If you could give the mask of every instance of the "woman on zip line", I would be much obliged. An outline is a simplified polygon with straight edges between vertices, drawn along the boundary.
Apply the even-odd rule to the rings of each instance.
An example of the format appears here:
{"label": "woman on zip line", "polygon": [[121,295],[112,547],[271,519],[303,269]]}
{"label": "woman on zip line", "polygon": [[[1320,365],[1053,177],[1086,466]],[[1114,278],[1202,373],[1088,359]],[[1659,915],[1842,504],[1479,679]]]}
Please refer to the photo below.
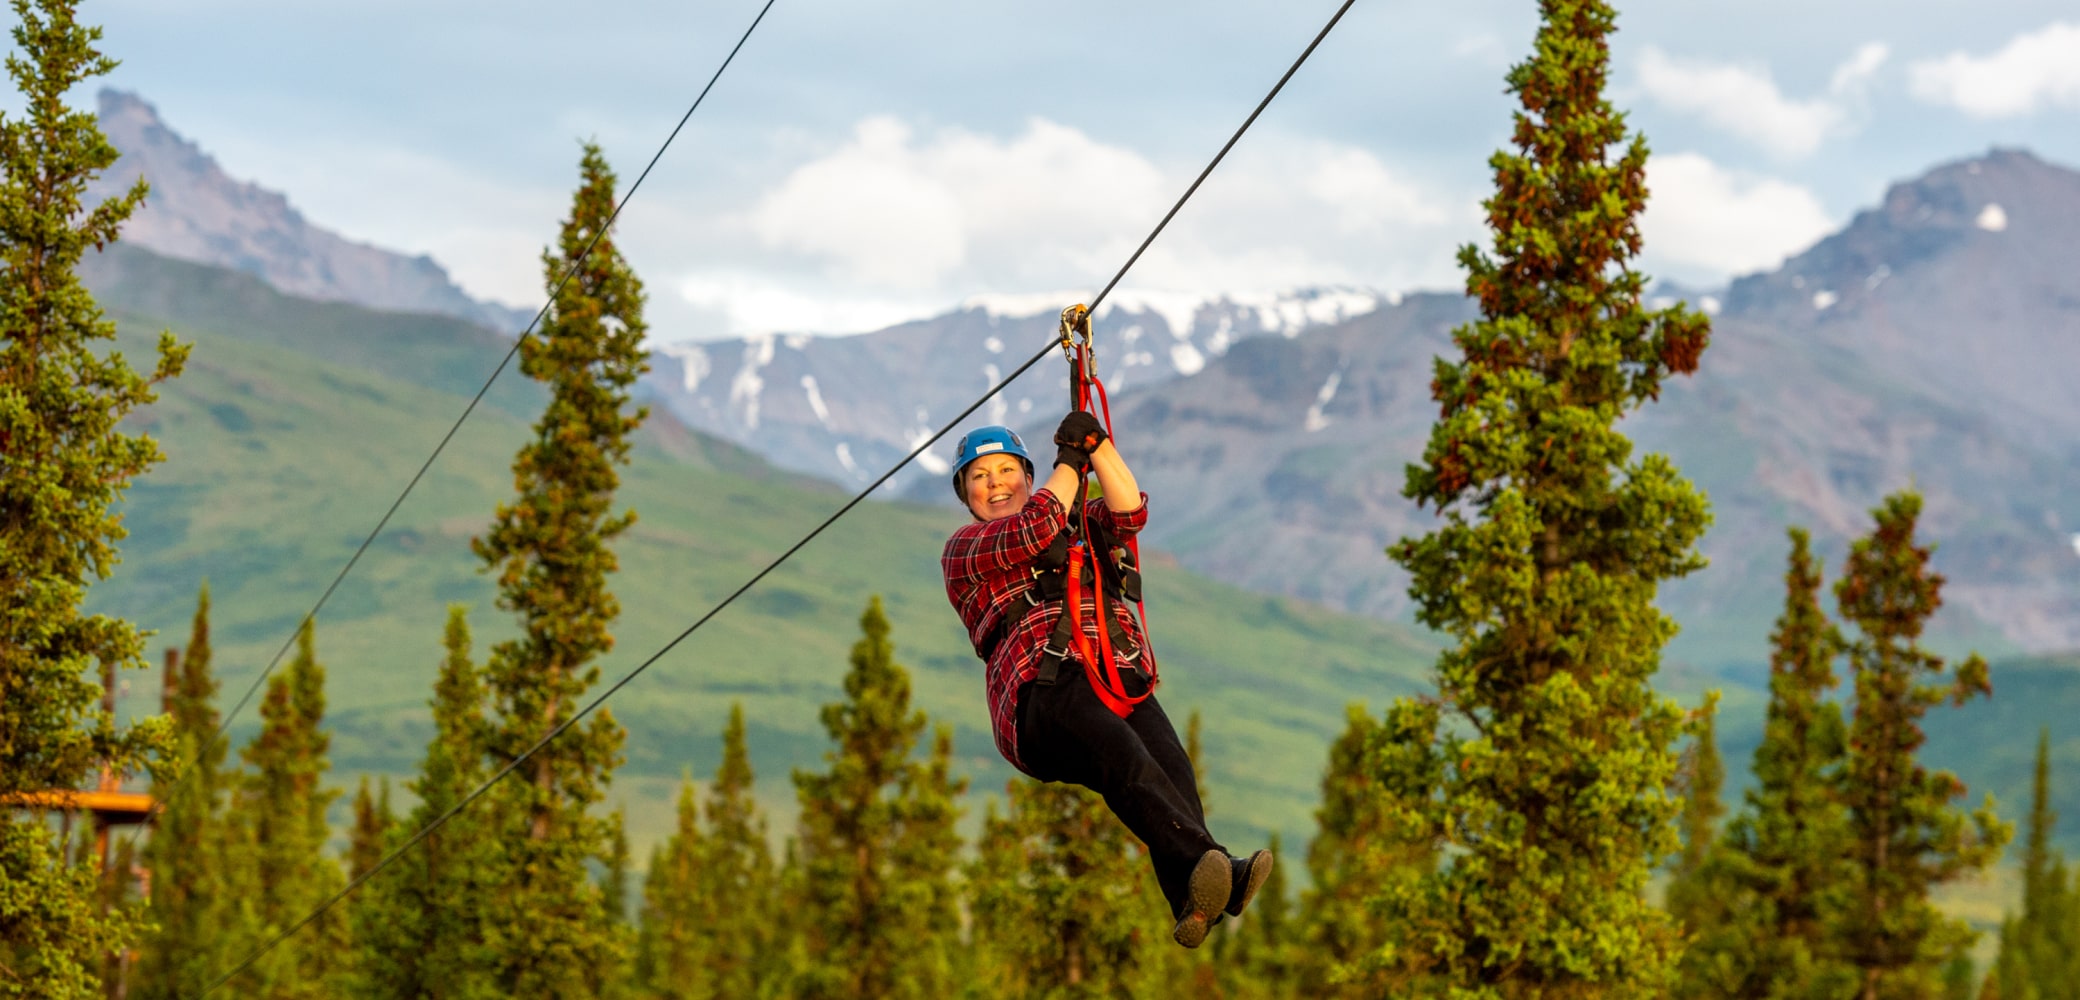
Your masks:
{"label": "woman on zip line", "polygon": [[[1147,522],[1147,498],[1096,416],[1080,408],[1067,414],[1054,438],[1058,449],[1044,484],[1036,491],[1034,465],[1019,436],[1004,426],[980,427],[958,444],[952,485],[974,519],[951,536],[941,557],[947,592],[986,668],[986,691],[996,746],[1013,767],[1042,782],[1070,782],[1096,791],[1127,828],[1147,846],[1157,879],[1176,919],[1173,936],[1180,945],[1196,949],[1224,914],[1239,916],[1273,867],[1270,851],[1234,858],[1207,831],[1192,764],[1153,693],[1154,667],[1140,623],[1124,605],[1139,598],[1138,571],[1113,557]],[[1086,470],[1094,471],[1104,496],[1086,501],[1074,520],[1063,497],[1080,497]],[[1076,572],[1091,555],[1096,565],[1086,585]]]}

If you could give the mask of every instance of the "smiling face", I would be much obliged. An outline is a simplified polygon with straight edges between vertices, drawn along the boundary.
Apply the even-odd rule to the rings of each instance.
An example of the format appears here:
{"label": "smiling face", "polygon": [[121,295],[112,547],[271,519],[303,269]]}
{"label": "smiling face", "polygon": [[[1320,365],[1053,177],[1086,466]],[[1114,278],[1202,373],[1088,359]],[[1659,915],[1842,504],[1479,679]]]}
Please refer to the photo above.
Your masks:
{"label": "smiling face", "polygon": [[1032,495],[1032,481],[1022,462],[1012,454],[993,454],[974,459],[963,471],[963,494],[968,508],[978,517],[985,521],[998,519],[1018,512]]}

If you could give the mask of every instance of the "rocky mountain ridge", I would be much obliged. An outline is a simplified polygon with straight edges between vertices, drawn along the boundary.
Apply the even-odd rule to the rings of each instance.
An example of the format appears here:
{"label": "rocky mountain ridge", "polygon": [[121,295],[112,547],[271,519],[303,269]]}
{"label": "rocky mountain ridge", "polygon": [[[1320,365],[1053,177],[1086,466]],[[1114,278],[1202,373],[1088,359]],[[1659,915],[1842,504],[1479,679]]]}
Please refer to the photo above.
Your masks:
{"label": "rocky mountain ridge", "polygon": [[408,256],[347,239],[311,223],[280,194],[230,177],[210,155],[166,126],[153,106],[132,93],[106,89],[99,93],[99,125],[122,157],[89,188],[90,202],[125,193],[141,175],[152,187],[145,205],[123,227],[123,240],[165,256],[254,274],[285,294],[323,301],[343,302],[390,311],[431,313],[462,318],[511,336],[526,326],[533,313],[470,298],[430,256]]}
{"label": "rocky mountain ridge", "polygon": [[[1938,543],[1936,566],[1949,576],[1946,639],[2028,651],[2080,647],[2080,391],[2080,273],[2067,237],[2080,222],[2080,174],[2017,151],[1997,150],[1892,187],[1883,204],[1773,272],[1740,279],[1726,291],[1702,367],[1624,425],[1639,449],[1665,452],[1712,497],[1716,523],[1702,545],[1713,566],[1664,590],[1662,605],[1685,625],[1674,654],[1703,664],[1761,663],[1768,624],[1780,602],[1785,526],[1806,524],[1835,564],[1882,494],[1913,484],[1927,496],[1926,536]],[[1164,505],[1148,536],[1203,573],[1388,617],[1406,613],[1405,578],[1381,553],[1392,540],[1436,523],[1400,496],[1404,464],[1419,460],[1435,411],[1427,391],[1432,356],[1455,354],[1448,331],[1476,316],[1461,296],[1420,296],[1293,340],[1246,341],[1191,379],[1123,394],[1116,404],[1141,480]]]}
{"label": "rocky mountain ridge", "polygon": [[[1702,663],[1758,662],[1776,605],[1785,525],[1804,524],[1837,557],[1882,494],[1913,483],[1928,496],[1927,528],[1950,580],[1947,637],[2033,652],[2080,647],[2080,461],[2080,275],[2066,235],[2080,229],[2080,174],[2017,150],[1994,150],[1892,186],[1882,202],[1784,265],[1713,291],[1661,288],[1714,314],[1715,336],[1702,370],[1626,423],[1640,448],[1666,452],[1712,496],[1717,522],[1703,546],[1714,567],[1666,589],[1664,605],[1686,625],[1676,653]],[[1160,361],[1148,340],[1194,351],[1194,365],[1108,363],[1123,440],[1161,509],[1149,537],[1202,573],[1390,619],[1408,613],[1404,578],[1382,552],[1395,539],[1435,523],[1400,496],[1404,464],[1419,459],[1435,411],[1427,390],[1433,356],[1454,354],[1448,331],[1476,315],[1461,295],[1347,296],[1304,321],[1280,323],[1220,301],[1164,311],[1124,304],[1097,324],[1101,347]],[[863,483],[1051,334],[1053,311],[971,308],[883,331],[845,338],[770,338],[677,349],[691,365],[663,399],[685,421],[795,469]],[[999,421],[1044,438],[1066,382],[1050,360],[967,422]],[[951,503],[941,480],[951,442],[942,442],[897,487],[912,498]]]}
{"label": "rocky mountain ridge", "polygon": [[[1063,300],[1020,296],[974,300],[950,313],[855,337],[765,336],[659,346],[644,391],[690,426],[756,450],[780,466],[857,486],[866,484],[1054,339]],[[1289,337],[1373,311],[1390,297],[1359,289],[1321,287],[1280,296],[1200,298],[1121,291],[1101,306],[1098,318],[1101,375],[1112,392],[1121,392],[1191,376],[1251,337]],[[974,420],[1020,426],[1057,419],[1067,403],[1066,374],[1050,358],[975,413]],[[925,453],[891,484],[896,491],[934,495],[956,445],[950,436]]]}

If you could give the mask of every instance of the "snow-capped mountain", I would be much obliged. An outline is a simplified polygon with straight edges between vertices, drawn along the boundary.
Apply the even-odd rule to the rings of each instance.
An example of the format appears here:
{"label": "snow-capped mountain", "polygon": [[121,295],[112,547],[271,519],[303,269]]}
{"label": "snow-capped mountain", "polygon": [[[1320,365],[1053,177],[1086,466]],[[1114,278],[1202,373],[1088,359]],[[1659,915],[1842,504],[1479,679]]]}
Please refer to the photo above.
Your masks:
{"label": "snow-capped mountain", "polygon": [[[980,297],[947,314],[853,337],[766,335],[722,341],[660,345],[644,389],[652,400],[697,429],[751,448],[784,467],[860,486],[870,482],[1000,380],[1055,341],[1059,311],[1071,301],[1054,295]],[[1277,295],[1209,298],[1122,291],[1101,306],[1095,325],[1101,379],[1116,394],[1194,375],[1242,341],[1259,337],[1289,337],[1373,311],[1391,297],[1359,289],[1327,288]],[[969,426],[995,422],[1044,439],[1067,406],[1067,364],[1053,353],[962,423]],[[940,441],[894,482],[896,490],[946,475],[958,433]]]}
{"label": "snow-capped mountain", "polygon": [[[1770,620],[1781,606],[1786,525],[1809,527],[1833,577],[1848,540],[1869,530],[1869,510],[1886,494],[1912,485],[1926,498],[1923,531],[1937,545],[1935,567],[1950,578],[1938,627],[1954,642],[2036,651],[2080,647],[2080,276],[2070,235],[2080,228],[2080,173],[2014,150],[1995,150],[1892,186],[1882,203],[1781,267],[1689,299],[1714,315],[1712,342],[1695,377],[1670,380],[1662,397],[1623,424],[1638,450],[1665,453],[1710,496],[1715,522],[1701,545],[1712,566],[1662,590],[1661,604],[1684,625],[1671,655],[1713,665],[1763,662]],[[1409,295],[1406,301],[1294,339],[1245,341],[1194,377],[1123,394],[1113,405],[1137,475],[1154,504],[1146,538],[1202,572],[1249,587],[1389,617],[1407,613],[1406,577],[1382,552],[1395,539],[1434,528],[1436,519],[1401,496],[1405,464],[1419,461],[1437,410],[1429,392],[1431,358],[1458,354],[1447,334],[1477,312],[1462,295]]]}

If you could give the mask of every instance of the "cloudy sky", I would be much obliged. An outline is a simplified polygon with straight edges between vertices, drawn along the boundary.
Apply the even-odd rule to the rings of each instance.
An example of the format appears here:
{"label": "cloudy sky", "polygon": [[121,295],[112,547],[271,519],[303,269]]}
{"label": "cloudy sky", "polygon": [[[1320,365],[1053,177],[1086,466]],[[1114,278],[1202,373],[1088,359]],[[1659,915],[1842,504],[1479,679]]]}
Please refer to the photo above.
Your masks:
{"label": "cloudy sky", "polygon": [[[1002,2],[781,0],[622,216],[623,248],[649,286],[654,333],[679,340],[766,331],[854,332],[940,311],[976,296],[1048,292],[1086,299],[1120,262],[1337,6],[1336,0],[1193,0]],[[473,294],[533,309],[542,293],[537,255],[566,209],[582,138],[595,138],[631,182],[764,0],[87,0],[81,16],[105,26],[104,50],[124,61],[109,84],[137,92],[238,176],[284,192],[315,222],[355,238],[440,259]],[[2069,0],[1640,0],[1622,6],[1611,94],[1653,144],[1647,270],[1705,287],[1777,263],[1877,200],[1888,183],[1994,146],[2024,146],[2053,161],[2080,167],[2080,13]],[[1532,0],[1361,1],[1128,280],[1136,288],[1209,294],[1344,283],[1390,291],[1457,286],[1454,247],[1479,236],[1488,157],[1506,138],[1511,107],[1502,74],[1527,51],[1537,18]]]}

